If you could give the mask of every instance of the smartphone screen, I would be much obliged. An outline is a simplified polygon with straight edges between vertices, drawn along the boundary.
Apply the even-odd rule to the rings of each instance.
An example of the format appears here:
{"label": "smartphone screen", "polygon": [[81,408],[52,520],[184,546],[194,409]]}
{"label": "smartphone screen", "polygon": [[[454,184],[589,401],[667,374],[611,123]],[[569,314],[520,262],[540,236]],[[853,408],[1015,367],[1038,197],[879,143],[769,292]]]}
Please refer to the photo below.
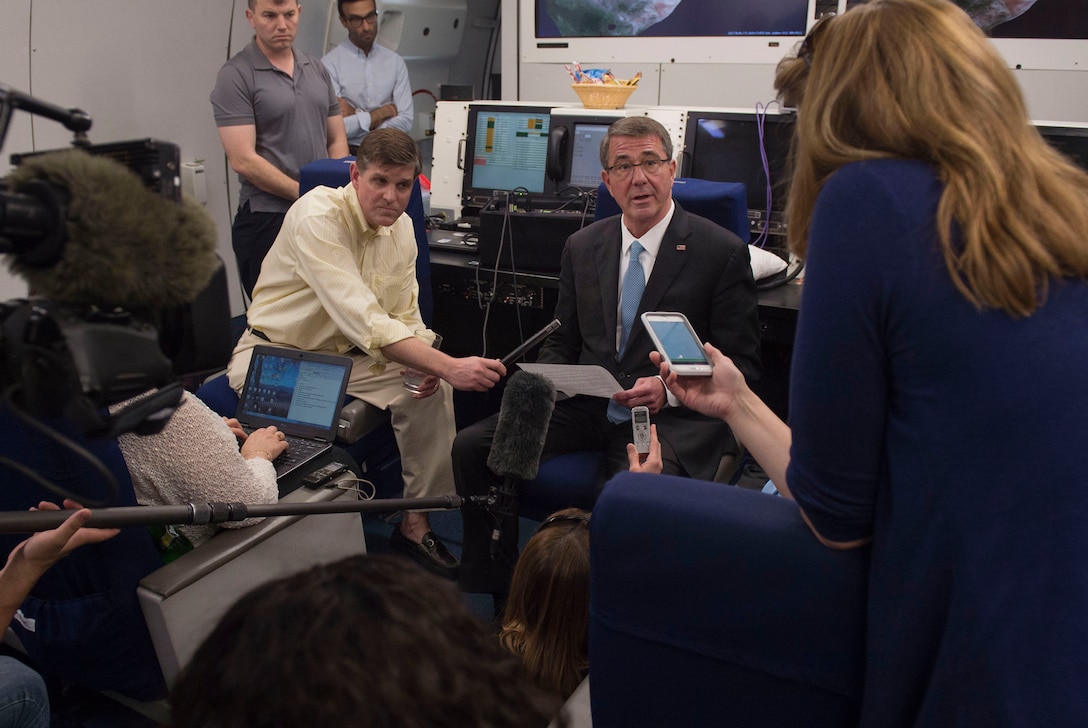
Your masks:
{"label": "smartphone screen", "polygon": [[684,375],[708,375],[712,373],[712,366],[707,358],[700,341],[684,315],[680,313],[666,312],[648,312],[643,314],[642,319],[652,338],[658,351],[676,373]]}

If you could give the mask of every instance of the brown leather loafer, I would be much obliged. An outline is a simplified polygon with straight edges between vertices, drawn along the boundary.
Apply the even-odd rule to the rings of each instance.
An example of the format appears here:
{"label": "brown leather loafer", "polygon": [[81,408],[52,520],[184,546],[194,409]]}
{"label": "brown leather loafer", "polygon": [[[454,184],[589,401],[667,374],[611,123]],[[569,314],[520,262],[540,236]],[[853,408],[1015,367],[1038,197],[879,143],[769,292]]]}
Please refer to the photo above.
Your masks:
{"label": "brown leather loafer", "polygon": [[457,579],[460,563],[432,531],[428,531],[420,544],[411,543],[401,532],[400,528],[395,526],[390,538],[390,547],[394,550],[407,555],[424,568],[439,576],[453,580]]}

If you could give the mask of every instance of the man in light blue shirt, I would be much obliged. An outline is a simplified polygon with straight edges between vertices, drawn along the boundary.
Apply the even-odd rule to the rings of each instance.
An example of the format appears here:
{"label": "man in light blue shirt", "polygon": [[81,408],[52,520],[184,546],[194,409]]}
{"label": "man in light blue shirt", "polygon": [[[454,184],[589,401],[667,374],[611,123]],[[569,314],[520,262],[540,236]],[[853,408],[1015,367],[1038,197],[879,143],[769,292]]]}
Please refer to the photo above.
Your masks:
{"label": "man in light blue shirt", "polygon": [[329,72],[343,113],[349,147],[354,150],[366,134],[381,127],[390,127],[410,132],[413,125],[414,115],[411,89],[406,65],[402,58],[392,51],[375,43],[378,30],[378,16],[376,0],[338,0],[339,21],[348,30],[348,38],[322,58]]}

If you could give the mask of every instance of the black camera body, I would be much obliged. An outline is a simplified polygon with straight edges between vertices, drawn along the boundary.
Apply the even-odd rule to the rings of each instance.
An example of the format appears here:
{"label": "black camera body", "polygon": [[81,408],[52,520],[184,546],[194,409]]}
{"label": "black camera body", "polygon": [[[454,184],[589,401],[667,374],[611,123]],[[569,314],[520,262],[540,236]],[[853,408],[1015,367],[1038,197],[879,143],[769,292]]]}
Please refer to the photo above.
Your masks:
{"label": "black camera body", "polygon": [[107,415],[107,406],[127,400],[153,389],[165,387],[173,382],[172,363],[161,351],[157,328],[126,311],[101,311],[92,306],[63,304],[42,300],[14,300],[0,305],[0,383],[7,397],[12,397],[17,405],[38,418],[62,417],[78,424],[86,434],[103,436],[116,434],[114,420]]}

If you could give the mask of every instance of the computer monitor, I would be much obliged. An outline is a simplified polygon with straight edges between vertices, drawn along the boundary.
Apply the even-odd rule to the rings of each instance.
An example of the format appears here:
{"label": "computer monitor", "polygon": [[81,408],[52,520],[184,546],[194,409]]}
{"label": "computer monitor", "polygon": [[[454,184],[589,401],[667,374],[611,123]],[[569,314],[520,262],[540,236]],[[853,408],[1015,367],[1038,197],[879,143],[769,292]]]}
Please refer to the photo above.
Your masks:
{"label": "computer monitor", "polygon": [[752,242],[765,242],[766,235],[784,235],[786,231],[785,213],[789,154],[794,124],[794,116],[740,112],[691,111],[688,115],[681,168],[685,177],[726,182],[741,182],[746,185]]}
{"label": "computer monitor", "polygon": [[570,63],[572,59],[616,63],[669,64],[702,63],[776,63],[805,33],[815,15],[817,0],[689,0],[654,3],[590,3],[553,0],[517,3],[521,11],[518,18],[519,54],[522,63]]}
{"label": "computer monitor", "polygon": [[1045,140],[1058,150],[1070,158],[1084,170],[1088,172],[1088,128],[1057,126],[1047,126],[1037,125],[1038,130]]}
{"label": "computer monitor", "polygon": [[590,192],[596,190],[601,181],[600,145],[609,127],[622,116],[622,112],[586,114],[573,109],[569,114],[557,111],[552,115],[552,132],[549,144],[547,173],[548,179],[548,193],[558,197],[567,197],[582,192]]}
{"label": "computer monitor", "polygon": [[570,146],[569,185],[580,188],[595,188],[601,181],[600,145],[609,127],[608,124],[575,121]]}
{"label": "computer monitor", "polygon": [[475,105],[470,107],[467,119],[466,153],[462,200],[463,215],[478,215],[481,208],[493,199],[505,199],[507,193],[521,191],[531,194],[542,194],[545,189],[545,164],[550,126],[550,115],[548,107],[534,107]]}

